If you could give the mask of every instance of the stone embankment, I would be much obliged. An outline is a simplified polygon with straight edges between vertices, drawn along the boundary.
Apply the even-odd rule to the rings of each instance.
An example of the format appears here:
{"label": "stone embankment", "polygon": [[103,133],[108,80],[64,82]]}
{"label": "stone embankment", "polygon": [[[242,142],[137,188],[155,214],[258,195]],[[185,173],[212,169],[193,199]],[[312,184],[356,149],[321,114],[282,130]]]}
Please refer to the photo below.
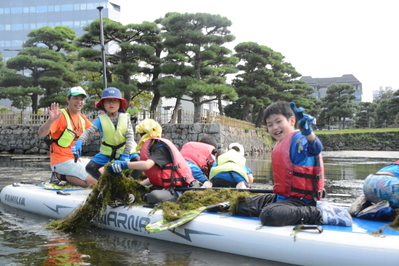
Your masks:
{"label": "stone embankment", "polygon": [[[162,125],[163,129],[162,137],[170,139],[180,149],[183,144],[190,141],[197,141],[205,135],[210,135],[214,137],[219,145],[219,150],[224,151],[229,144],[235,142],[241,143],[244,147],[247,154],[260,154],[270,150],[270,138],[263,132],[255,130],[239,129],[231,127],[227,127],[219,124],[167,124]],[[49,149],[42,139],[36,134],[40,126],[18,125],[0,125],[0,152],[34,154],[42,154],[47,153]],[[97,153],[101,142],[98,136],[96,136],[83,145],[83,155],[90,156]],[[139,141],[139,136],[136,136],[136,141]]]}
{"label": "stone embankment", "polygon": [[372,151],[399,151],[399,132],[392,131],[390,132],[361,133],[337,134],[319,134],[318,136],[323,144],[325,151],[353,150]]}

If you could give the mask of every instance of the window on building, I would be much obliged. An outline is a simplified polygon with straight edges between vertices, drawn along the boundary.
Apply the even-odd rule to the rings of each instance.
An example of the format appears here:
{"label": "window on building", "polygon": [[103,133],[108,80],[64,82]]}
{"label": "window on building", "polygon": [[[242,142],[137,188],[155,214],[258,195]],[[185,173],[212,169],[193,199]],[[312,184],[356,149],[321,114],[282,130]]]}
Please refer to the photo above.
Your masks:
{"label": "window on building", "polygon": [[4,14],[10,14],[10,8],[4,8]]}
{"label": "window on building", "polygon": [[23,7],[23,13],[29,13],[29,7]]}
{"label": "window on building", "polygon": [[5,29],[6,31],[10,31],[11,29],[11,24],[5,24]]}
{"label": "window on building", "polygon": [[75,11],[80,10],[80,4],[74,4],[74,9]]}
{"label": "window on building", "polygon": [[11,42],[11,46],[14,47],[21,47],[22,49],[22,41],[20,40],[12,40]]}
{"label": "window on building", "polygon": [[73,5],[71,4],[67,5],[61,5],[61,11],[73,11]]}
{"label": "window on building", "polygon": [[86,10],[87,9],[87,5],[85,2],[84,4],[80,4],[80,10]]}
{"label": "window on building", "polygon": [[73,26],[73,21],[63,21],[62,20],[61,25],[64,26],[72,28]]}
{"label": "window on building", "polygon": [[23,24],[11,24],[11,30],[22,30],[23,28]]}
{"label": "window on building", "polygon": [[87,10],[92,10],[97,8],[98,4],[99,3],[87,3]]}
{"label": "window on building", "polygon": [[42,23],[37,23],[36,27],[37,25],[37,28],[41,28],[47,26],[48,26],[47,22],[40,22]]}
{"label": "window on building", "polygon": [[87,25],[87,21],[85,20],[81,21],[80,22],[81,27],[83,27]]}
{"label": "window on building", "polygon": [[11,47],[11,41],[4,41],[4,46],[7,47]]}
{"label": "window on building", "polygon": [[4,47],[5,46],[4,41],[0,41],[0,47]]}
{"label": "window on building", "polygon": [[52,5],[51,6],[47,6],[47,12],[54,12],[55,7]]}
{"label": "window on building", "polygon": [[5,28],[3,24],[0,24],[0,31],[4,31]]}
{"label": "window on building", "polygon": [[61,6],[59,5],[55,5],[54,8],[55,13],[56,12],[60,12],[61,10]]}
{"label": "window on building", "polygon": [[36,23],[30,23],[30,30],[36,29]]}
{"label": "window on building", "polygon": [[4,8],[0,8],[0,14],[4,14]]}
{"label": "window on building", "polygon": [[36,7],[35,6],[31,6],[30,8],[29,6],[29,12],[32,13],[36,13]]}
{"label": "window on building", "polygon": [[36,8],[36,12],[39,13],[43,13],[47,12],[47,6],[37,6]]}
{"label": "window on building", "polygon": [[73,24],[74,22],[74,27],[80,27],[80,21],[74,21]]}
{"label": "window on building", "polygon": [[11,8],[11,14],[18,14],[22,13],[22,9],[23,11],[22,7],[15,7]]}

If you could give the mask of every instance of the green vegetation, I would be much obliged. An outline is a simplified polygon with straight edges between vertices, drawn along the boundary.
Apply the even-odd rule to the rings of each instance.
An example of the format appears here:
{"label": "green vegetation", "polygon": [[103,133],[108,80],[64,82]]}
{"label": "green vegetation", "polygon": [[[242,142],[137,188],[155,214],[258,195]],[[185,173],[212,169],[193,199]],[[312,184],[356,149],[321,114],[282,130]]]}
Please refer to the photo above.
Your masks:
{"label": "green vegetation", "polygon": [[335,130],[319,130],[315,131],[315,134],[318,135],[323,135],[342,134],[348,134],[367,133],[387,132],[395,132],[399,131],[399,128],[362,128],[360,129],[355,129]]}
{"label": "green vegetation", "polygon": [[[78,208],[68,217],[57,221],[53,220],[48,226],[50,228],[68,232],[72,232],[86,229],[86,228],[91,226],[94,219],[101,216],[109,203],[117,198],[126,203],[130,193],[135,196],[135,202],[131,205],[140,205],[145,204],[141,197],[150,190],[131,178],[127,178],[124,174],[113,175],[106,171],[100,178],[99,181],[93,188],[85,203]],[[103,168],[106,169],[107,165]]]}

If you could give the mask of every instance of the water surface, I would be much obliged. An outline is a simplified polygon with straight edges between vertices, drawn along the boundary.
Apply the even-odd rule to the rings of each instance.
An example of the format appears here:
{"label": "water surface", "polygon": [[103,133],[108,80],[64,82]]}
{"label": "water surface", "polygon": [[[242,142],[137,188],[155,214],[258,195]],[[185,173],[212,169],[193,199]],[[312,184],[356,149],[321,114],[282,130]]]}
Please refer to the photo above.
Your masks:
{"label": "water surface", "polygon": [[[267,261],[229,254],[136,236],[106,230],[96,229],[83,234],[68,234],[46,229],[49,219],[14,209],[0,203],[0,259],[1,265],[53,265],[57,261],[63,260],[81,265],[188,265],[192,266],[211,265],[287,265],[280,263]],[[335,203],[350,204],[361,192],[362,184],[367,175],[377,171],[384,166],[399,158],[399,152],[363,152],[341,151],[323,153],[325,164],[327,200]],[[0,154],[0,189],[9,184],[22,181],[31,182],[49,181],[50,176],[49,161],[46,155],[20,155]],[[257,188],[272,189],[272,183],[270,169],[270,154],[248,158],[247,163],[253,171],[256,182],[252,187]]]}

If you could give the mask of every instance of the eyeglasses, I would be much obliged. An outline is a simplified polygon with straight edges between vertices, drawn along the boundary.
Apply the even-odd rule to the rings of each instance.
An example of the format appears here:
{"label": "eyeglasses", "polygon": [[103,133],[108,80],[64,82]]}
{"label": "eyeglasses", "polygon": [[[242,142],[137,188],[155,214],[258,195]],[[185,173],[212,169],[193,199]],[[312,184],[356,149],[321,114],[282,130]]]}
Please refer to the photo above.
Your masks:
{"label": "eyeglasses", "polygon": [[114,103],[119,103],[120,100],[118,99],[104,99],[103,102],[107,104]]}

